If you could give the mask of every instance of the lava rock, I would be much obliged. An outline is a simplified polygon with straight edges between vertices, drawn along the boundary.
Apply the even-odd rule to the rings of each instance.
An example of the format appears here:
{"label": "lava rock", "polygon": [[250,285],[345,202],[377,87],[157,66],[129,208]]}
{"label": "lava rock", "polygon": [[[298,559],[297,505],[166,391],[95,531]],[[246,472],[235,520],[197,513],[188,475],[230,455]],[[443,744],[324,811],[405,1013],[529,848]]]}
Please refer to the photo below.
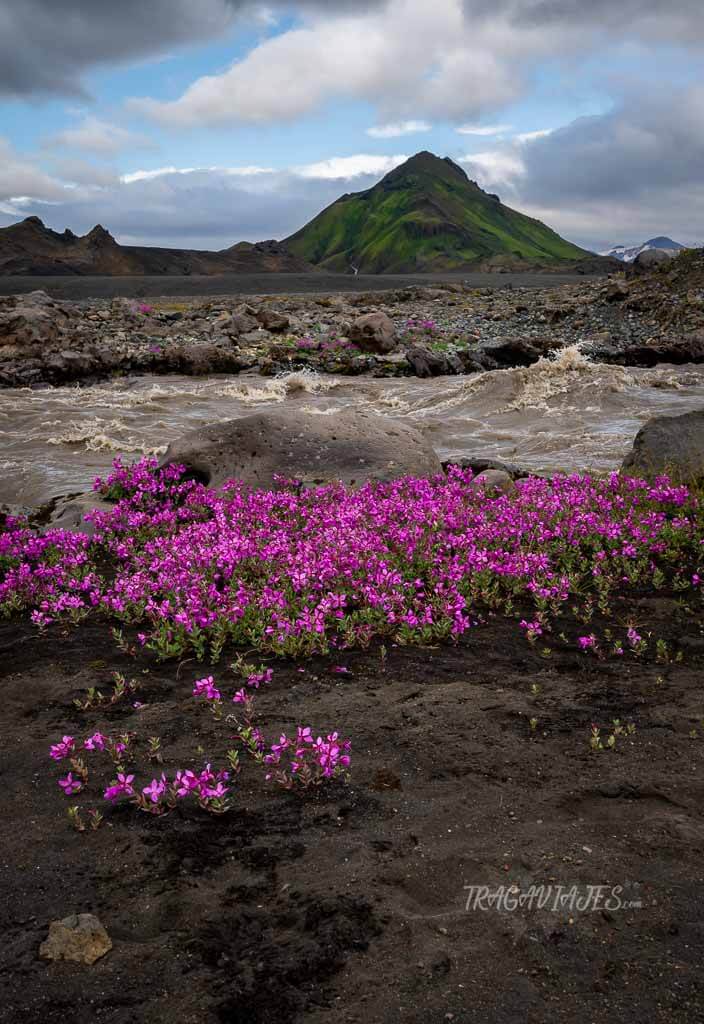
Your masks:
{"label": "lava rock", "polygon": [[640,429],[634,441],[632,450],[627,455],[622,464],[622,472],[632,476],[650,478],[664,473],[677,482],[693,483],[704,478],[704,409],[673,417],[665,416],[652,418]]}
{"label": "lava rock", "polygon": [[523,367],[530,366],[539,360],[543,354],[540,349],[525,338],[518,337],[500,338],[483,341],[478,348],[472,354],[484,369]]}
{"label": "lava rock", "polygon": [[257,319],[259,323],[266,330],[272,333],[281,333],[289,328],[290,322],[289,317],[284,314],[274,310],[264,308],[257,313]]}
{"label": "lava rock", "polygon": [[364,351],[375,353],[384,353],[392,351],[396,344],[396,335],[393,321],[384,313],[370,313],[358,318],[351,324],[349,336],[351,341]]}
{"label": "lava rock", "polygon": [[404,476],[429,477],[442,472],[441,463],[432,447],[420,432],[406,424],[360,410],[340,412],[331,417],[321,417],[288,410],[272,410],[196,429],[171,444],[160,465],[184,464],[192,477],[215,488],[232,479],[240,480],[249,487],[269,489],[276,486],[274,476],[300,480],[303,486],[313,486],[332,481],[354,486],[369,480],[393,480]]}

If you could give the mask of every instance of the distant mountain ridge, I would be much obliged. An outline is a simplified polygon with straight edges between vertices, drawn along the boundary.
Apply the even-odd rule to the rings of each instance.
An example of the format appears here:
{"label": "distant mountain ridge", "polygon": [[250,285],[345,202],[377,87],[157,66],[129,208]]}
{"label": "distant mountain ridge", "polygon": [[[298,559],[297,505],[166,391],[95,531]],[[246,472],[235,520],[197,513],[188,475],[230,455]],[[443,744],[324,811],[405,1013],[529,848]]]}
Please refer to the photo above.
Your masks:
{"label": "distant mountain ridge", "polygon": [[241,242],[219,252],[122,245],[100,224],[81,237],[67,229],[61,233],[48,228],[36,215],[0,230],[0,275],[103,275],[108,276],[253,274],[270,272],[305,273],[317,270],[338,273],[425,273],[479,270],[575,269],[583,273],[604,272],[619,265],[568,242],[543,223],[504,205],[497,195],[486,192],[452,161],[424,151],[410,158],[364,192],[345,194],[284,241]]}
{"label": "distant mountain ridge", "polygon": [[677,242],[666,236],[657,236],[651,239],[638,246],[627,247],[622,245],[616,246],[604,252],[600,253],[600,255],[618,259],[623,262],[630,263],[636,259],[640,253],[648,250],[657,249],[672,254],[676,253],[683,250],[687,247]]}
{"label": "distant mountain ridge", "polygon": [[454,161],[423,151],[397,167],[369,190],[342,196],[284,242],[292,252],[321,269],[334,272],[403,273],[459,270],[485,264],[497,266],[512,262],[540,264],[595,259],[595,255],[567,241],[544,224],[504,205],[496,195],[485,192]]}
{"label": "distant mountain ridge", "polygon": [[77,236],[68,229],[62,233],[48,229],[38,217],[31,217],[0,230],[0,275],[61,276],[85,275],[116,276],[167,275],[208,275],[232,273],[293,272],[312,272],[312,266],[293,254],[281,242],[271,241],[256,243],[240,242],[227,249],[217,252],[120,245],[106,229],[99,224],[84,236]]}

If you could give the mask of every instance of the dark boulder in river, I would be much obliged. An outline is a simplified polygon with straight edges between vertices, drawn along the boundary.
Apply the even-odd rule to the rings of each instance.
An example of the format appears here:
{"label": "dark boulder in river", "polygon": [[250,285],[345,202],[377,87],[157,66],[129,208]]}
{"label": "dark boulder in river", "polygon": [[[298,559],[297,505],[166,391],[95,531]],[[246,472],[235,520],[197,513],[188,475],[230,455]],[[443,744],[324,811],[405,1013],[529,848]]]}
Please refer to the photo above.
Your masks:
{"label": "dark boulder in river", "polygon": [[184,464],[195,479],[216,487],[231,479],[242,480],[248,487],[268,489],[275,485],[274,476],[299,480],[305,487],[338,480],[353,487],[369,480],[390,480],[405,476],[429,477],[442,472],[440,460],[431,445],[418,430],[404,423],[360,410],[339,412],[326,416],[319,416],[276,409],[199,428],[189,432],[170,445],[161,464]]}
{"label": "dark boulder in river", "polygon": [[623,461],[622,472],[635,476],[650,478],[665,473],[674,481],[688,483],[704,479],[704,409],[677,416],[655,417],[643,426],[635,438],[632,450]]}

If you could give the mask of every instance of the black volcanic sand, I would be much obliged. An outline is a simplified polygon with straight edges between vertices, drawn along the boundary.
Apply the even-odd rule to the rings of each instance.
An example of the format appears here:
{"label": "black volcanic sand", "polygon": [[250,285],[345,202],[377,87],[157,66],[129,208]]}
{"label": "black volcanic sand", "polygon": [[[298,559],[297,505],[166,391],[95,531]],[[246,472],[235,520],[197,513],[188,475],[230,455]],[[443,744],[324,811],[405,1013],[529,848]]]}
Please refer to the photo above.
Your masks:
{"label": "black volcanic sand", "polygon": [[[455,647],[391,650],[385,665],[374,652],[337,656],[352,672],[336,676],[325,659],[276,667],[274,682],[260,695],[261,724],[270,737],[303,721],[318,729],[337,727],[354,739],[351,786],[309,800],[268,789],[253,765],[246,764],[238,783],[236,809],[219,819],[193,809],[154,819],[129,808],[110,810],[99,832],[79,834],[69,829],[48,746],[62,735],[131,728],[162,737],[166,770],[193,763],[199,743],[217,763],[229,732],[190,697],[192,681],[206,672],[194,662],[162,665],[114,653],[105,623],[39,639],[26,624],[0,625],[4,704],[0,728],[4,765],[0,820],[3,866],[0,1019],[4,1024],[164,1024],[266,1024],[370,1022],[506,1024],[692,1022],[704,1019],[704,811],[704,750],[701,635],[681,638],[687,661],[669,666],[592,659],[560,647],[546,660],[521,639],[516,625],[497,618]],[[642,907],[588,912],[541,909],[465,911],[465,884],[533,884],[624,886],[622,897]],[[91,968],[37,958],[50,921],[75,912],[94,912],[115,943],[111,952]],[[106,688],[114,669],[139,678],[146,709],[78,712],[71,702],[93,684]],[[609,752],[589,749],[590,722],[606,726],[615,718],[636,723],[636,733]],[[650,599],[649,604],[666,636],[672,602]],[[223,663],[214,675],[229,695],[235,682]]]}
{"label": "black volcanic sand", "polygon": [[462,274],[393,276],[389,275],[274,274],[246,275],[104,277],[72,276],[0,276],[0,295],[20,294],[41,289],[56,298],[78,301],[93,298],[138,298],[245,295],[316,294],[394,290],[416,284],[430,285],[451,282],[465,283],[469,287],[500,287],[514,286],[542,288],[583,282],[584,274],[536,273],[475,273]]}

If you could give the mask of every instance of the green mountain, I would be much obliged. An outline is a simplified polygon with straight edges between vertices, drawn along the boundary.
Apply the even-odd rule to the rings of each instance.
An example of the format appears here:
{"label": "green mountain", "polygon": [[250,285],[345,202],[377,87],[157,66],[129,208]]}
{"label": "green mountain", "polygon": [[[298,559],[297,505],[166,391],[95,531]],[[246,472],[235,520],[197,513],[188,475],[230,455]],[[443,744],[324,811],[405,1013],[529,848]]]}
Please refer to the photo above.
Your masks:
{"label": "green mountain", "polygon": [[343,195],[285,242],[291,252],[322,269],[334,272],[399,273],[461,270],[469,264],[527,262],[532,264],[594,258],[592,254],[568,242],[542,223],[503,205],[497,196],[484,192],[456,163],[422,151],[386,175],[380,182],[366,191]]}

